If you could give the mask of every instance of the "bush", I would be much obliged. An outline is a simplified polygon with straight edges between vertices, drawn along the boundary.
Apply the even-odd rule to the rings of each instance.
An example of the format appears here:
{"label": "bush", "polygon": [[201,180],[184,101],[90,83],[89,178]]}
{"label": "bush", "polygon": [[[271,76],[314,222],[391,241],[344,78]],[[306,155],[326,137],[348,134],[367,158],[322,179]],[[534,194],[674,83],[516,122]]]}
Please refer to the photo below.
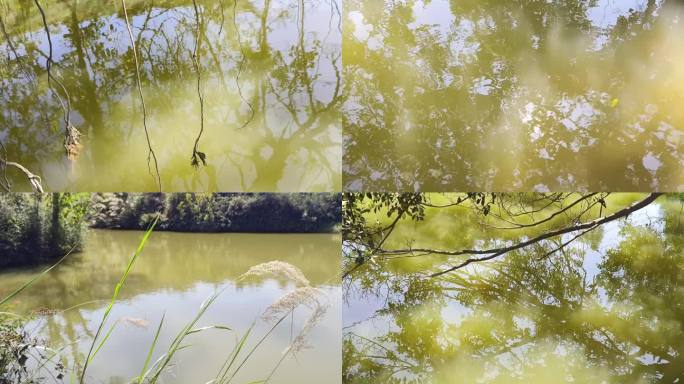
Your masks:
{"label": "bush", "polygon": [[83,244],[83,237],[86,226],[83,219],[89,204],[89,194],[33,194],[9,193],[0,195],[0,267],[23,265],[46,261],[62,256],[72,249],[79,250]]}

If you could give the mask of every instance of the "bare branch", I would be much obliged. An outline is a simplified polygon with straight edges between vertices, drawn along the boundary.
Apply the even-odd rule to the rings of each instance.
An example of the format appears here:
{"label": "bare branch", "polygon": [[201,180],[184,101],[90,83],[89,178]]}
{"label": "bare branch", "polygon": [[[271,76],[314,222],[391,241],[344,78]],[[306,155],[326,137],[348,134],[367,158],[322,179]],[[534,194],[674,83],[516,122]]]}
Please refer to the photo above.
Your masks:
{"label": "bare branch", "polygon": [[148,170],[151,172],[149,168],[151,158],[154,162],[156,177],[160,193],[162,190],[162,184],[156,154],[152,147],[147,122],[147,113],[145,101],[142,89],[142,84],[135,40],[130,24],[125,0],[121,0],[125,21],[128,31],[133,53],[135,65],[137,85],[142,106],[143,114],[143,122],[148,148]]}
{"label": "bare branch", "polygon": [[432,274],[431,277],[437,277],[462,268],[473,263],[491,260],[514,250],[520,249],[547,239],[578,231],[585,231],[589,230],[612,221],[625,217],[649,205],[659,197],[662,193],[651,193],[644,199],[628,207],[618,211],[610,215],[591,221],[551,231],[530,239],[508,247],[486,250],[472,250],[450,251],[444,251],[424,249],[420,250],[405,250],[407,253],[416,251],[431,254],[456,255],[475,254],[483,254],[488,255],[478,258],[470,258],[459,264],[442,271]]}
{"label": "bare branch", "polygon": [[[42,181],[40,177],[36,175],[31,172],[26,168],[20,164],[15,162],[11,162],[4,159],[0,157],[0,162],[3,166],[3,168],[10,167],[10,166],[18,169],[25,174],[32,187],[35,192],[44,193],[44,190],[42,186]],[[10,186],[3,183],[2,186],[7,192],[10,192]]]}
{"label": "bare branch", "polygon": [[192,58],[197,74],[197,92],[200,105],[200,130],[196,138],[191,159],[191,165],[196,168],[199,167],[200,163],[205,166],[207,165],[205,153],[199,151],[199,143],[204,132],[204,97],[202,89],[201,55],[201,44],[203,33],[203,21],[196,0],[193,0],[193,5],[196,21],[196,40],[194,53],[192,53]]}

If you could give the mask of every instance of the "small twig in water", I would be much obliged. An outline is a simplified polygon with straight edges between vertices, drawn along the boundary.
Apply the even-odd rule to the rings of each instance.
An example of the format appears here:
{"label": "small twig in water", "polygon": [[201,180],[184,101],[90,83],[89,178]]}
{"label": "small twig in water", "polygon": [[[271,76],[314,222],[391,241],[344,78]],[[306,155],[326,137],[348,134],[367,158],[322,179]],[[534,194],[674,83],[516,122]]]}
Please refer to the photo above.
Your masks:
{"label": "small twig in water", "polygon": [[[0,163],[3,167],[5,169],[10,166],[17,168],[25,174],[35,192],[44,193],[44,190],[42,186],[42,181],[40,177],[32,173],[26,168],[20,164],[13,162],[7,161],[0,157]],[[11,188],[11,184],[0,183],[5,191],[10,192]]]}

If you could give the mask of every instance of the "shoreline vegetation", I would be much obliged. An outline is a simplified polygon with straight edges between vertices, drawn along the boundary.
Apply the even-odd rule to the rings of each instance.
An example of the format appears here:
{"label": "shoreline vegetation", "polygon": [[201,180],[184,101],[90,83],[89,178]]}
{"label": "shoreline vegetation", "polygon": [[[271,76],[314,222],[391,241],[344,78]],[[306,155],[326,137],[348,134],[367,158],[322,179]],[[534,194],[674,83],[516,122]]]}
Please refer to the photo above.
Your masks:
{"label": "shoreline vegetation", "polygon": [[276,194],[262,193],[248,194],[226,193],[217,194],[165,193],[59,193],[51,194],[29,193],[0,194],[0,268],[21,267],[54,261],[70,251],[77,252],[82,250],[86,232],[90,229],[133,230],[145,231],[158,218],[155,231],[198,233],[333,233],[338,231],[341,220],[341,195],[321,193],[299,194]]}
{"label": "shoreline vegetation", "polygon": [[[149,344],[149,350],[139,375],[126,382],[133,383],[156,383],[162,381],[175,364],[180,350],[192,347],[185,340],[197,334],[211,332],[231,333],[235,335],[235,343],[214,378],[207,383],[216,384],[229,384],[253,358],[254,354],[262,345],[274,337],[274,330],[285,327],[285,320],[291,318],[290,333],[294,328],[294,311],[305,307],[311,312],[296,333],[291,333],[291,340],[279,359],[265,366],[264,379],[251,382],[266,384],[271,380],[286,358],[293,356],[306,347],[311,332],[321,321],[330,306],[323,300],[324,292],[313,286],[298,268],[286,262],[274,261],[254,266],[238,277],[237,281],[276,278],[291,281],[297,288],[269,305],[253,323],[243,332],[223,324],[203,325],[205,314],[226,289],[217,289],[202,302],[192,318],[181,327],[167,347],[160,339],[161,329],[175,326],[165,323],[166,313],[162,315],[153,338]],[[0,295],[0,383],[44,383],[50,379],[42,374],[47,372],[55,382],[85,383],[92,382],[96,378],[88,373],[87,369],[105,344],[109,344],[115,328],[121,328],[121,319],[115,319],[111,312],[121,300],[119,296],[121,291],[127,284],[128,277],[160,220],[158,215],[145,231],[133,255],[127,263],[110,299],[100,301],[109,302],[97,326],[97,331],[86,336],[87,354],[79,354],[74,361],[66,360],[66,346],[77,342],[78,338],[61,347],[52,346],[34,336],[26,328],[26,323],[32,318],[13,312],[12,301],[62,262],[69,254],[7,295]],[[265,331],[259,332],[255,326],[260,319],[269,325]],[[66,312],[82,306],[78,305],[62,311]]]}
{"label": "shoreline vegetation", "polygon": [[[0,293],[0,383],[33,383],[54,382],[89,383],[97,380],[91,364],[105,345],[115,343],[124,322],[114,311],[123,298],[120,294],[129,284],[135,265],[155,231],[181,231],[195,233],[328,233],[341,230],[341,194],[211,194],[63,193],[12,193],[0,195],[0,269],[48,263],[49,266],[12,291]],[[155,383],[163,381],[177,361],[180,350],[190,347],[187,340],[208,332],[234,334],[234,346],[221,359],[222,363],[210,384],[230,383],[238,377],[255,358],[256,352],[277,339],[276,330],[289,328],[290,342],[276,361],[260,362],[265,369],[262,380],[252,382],[268,383],[288,358],[297,359],[296,355],[307,346],[312,333],[332,306],[324,291],[309,280],[299,268],[287,262],[274,260],[253,265],[234,281],[242,282],[274,279],[288,282],[289,292],[267,305],[246,329],[231,324],[215,323],[205,314],[227,288],[216,287],[214,292],[204,299],[198,309],[190,309],[193,315],[187,322],[179,324],[164,312],[155,328],[154,338],[145,346],[148,351],[139,374],[131,379],[131,383]],[[72,254],[83,250],[87,231],[93,229],[122,230],[140,230],[141,238],[112,291],[111,297],[98,300],[107,304],[94,329],[82,337],[75,336],[62,346],[41,338],[26,326],[34,318],[57,316],[94,303],[90,301],[62,310],[48,308],[26,314],[14,307],[15,299],[23,300],[24,291],[48,275]],[[84,347],[72,347],[80,342],[85,342]],[[79,352],[69,357],[70,348]],[[298,320],[293,316],[296,309]],[[171,340],[166,340],[170,331]]]}

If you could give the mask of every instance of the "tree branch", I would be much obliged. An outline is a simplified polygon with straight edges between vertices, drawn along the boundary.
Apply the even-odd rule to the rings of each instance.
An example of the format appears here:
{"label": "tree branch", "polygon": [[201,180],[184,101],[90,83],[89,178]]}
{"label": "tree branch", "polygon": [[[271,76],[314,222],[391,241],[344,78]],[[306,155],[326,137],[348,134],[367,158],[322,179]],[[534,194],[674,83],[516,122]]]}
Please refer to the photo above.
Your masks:
{"label": "tree branch", "polygon": [[[0,157],[0,163],[5,167],[9,166],[14,167],[18,169],[25,174],[35,192],[44,193],[44,190],[42,186],[42,181],[40,177],[36,175],[31,172],[26,168],[20,164],[15,162],[11,162],[4,159]],[[9,185],[2,184],[3,188],[8,192],[11,190]]]}
{"label": "tree branch", "polygon": [[472,254],[486,254],[487,256],[476,258],[470,258],[459,264],[442,271],[429,275],[432,277],[437,277],[462,268],[473,263],[491,260],[511,251],[523,248],[547,239],[578,231],[586,231],[607,223],[627,216],[649,205],[659,197],[662,193],[651,193],[644,199],[632,205],[607,216],[598,219],[548,232],[541,235],[508,247],[486,250],[472,250],[450,251],[444,251],[424,249],[414,250],[406,250],[406,252],[425,252],[429,254],[457,255]]}

